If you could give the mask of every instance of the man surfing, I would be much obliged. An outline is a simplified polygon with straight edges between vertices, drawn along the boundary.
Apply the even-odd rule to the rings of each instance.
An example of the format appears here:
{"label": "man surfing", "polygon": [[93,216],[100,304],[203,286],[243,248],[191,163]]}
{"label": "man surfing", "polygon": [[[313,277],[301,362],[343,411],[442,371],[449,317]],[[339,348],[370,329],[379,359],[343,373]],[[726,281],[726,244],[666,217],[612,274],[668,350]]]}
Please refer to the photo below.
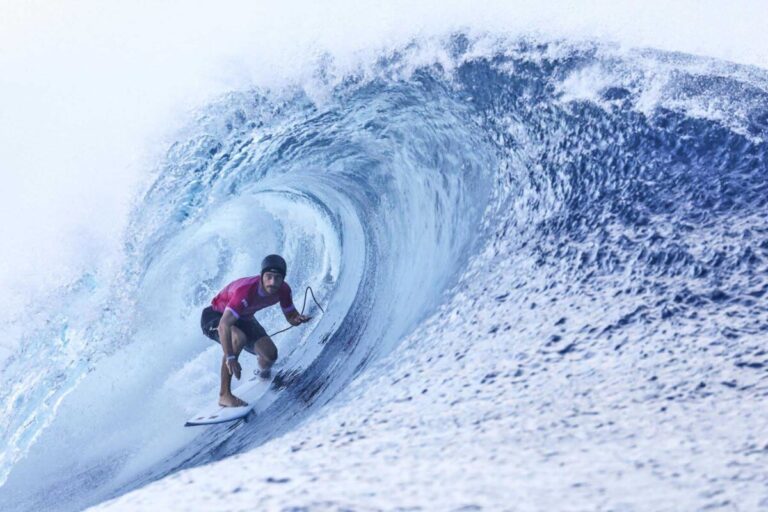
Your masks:
{"label": "man surfing", "polygon": [[241,374],[241,367],[237,359],[243,349],[257,356],[261,378],[269,378],[271,368],[278,356],[277,348],[264,329],[254,317],[255,312],[279,302],[286,319],[295,326],[308,321],[313,317],[299,314],[293,304],[291,287],[284,281],[287,269],[286,261],[280,255],[272,254],[264,258],[260,275],[238,279],[228,284],[212,299],[211,304],[202,311],[201,320],[201,328],[206,336],[221,344],[224,353],[221,366],[221,385],[218,405],[229,407],[244,406],[248,404],[231,393],[231,380],[233,374],[239,381]]}

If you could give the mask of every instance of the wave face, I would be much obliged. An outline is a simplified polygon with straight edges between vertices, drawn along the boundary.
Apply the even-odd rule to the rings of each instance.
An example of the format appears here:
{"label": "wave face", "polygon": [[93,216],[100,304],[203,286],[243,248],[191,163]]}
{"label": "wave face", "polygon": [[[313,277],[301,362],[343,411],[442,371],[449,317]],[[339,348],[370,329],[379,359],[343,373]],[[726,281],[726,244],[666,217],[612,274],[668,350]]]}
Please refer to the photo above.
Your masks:
{"label": "wave face", "polygon": [[[718,399],[760,404],[768,393],[768,305],[768,75],[760,70],[681,55],[649,51],[623,53],[593,44],[479,41],[455,35],[426,60],[419,43],[383,56],[364,70],[335,78],[332,60],[319,66],[312,87],[233,92],[205,108],[170,148],[153,185],[134,207],[122,272],[106,281],[88,273],[35,311],[36,328],[25,336],[26,350],[7,363],[1,395],[3,437],[0,497],[4,510],[79,510],[184,468],[203,464],[259,445],[304,423],[375,361],[404,349],[400,342],[425,319],[461,296],[464,309],[491,293],[502,309],[497,329],[476,335],[473,344],[511,359],[525,347],[530,354],[520,386],[537,373],[569,361],[574,386],[618,386],[627,402],[637,401],[662,409],[674,401],[698,409]],[[199,334],[199,312],[223,285],[238,276],[256,274],[261,257],[273,251],[284,255],[298,308],[309,284],[328,313],[322,314],[308,301],[314,323],[275,337],[280,351],[277,384],[259,404],[260,415],[248,425],[183,430],[184,419],[216,396],[219,349]],[[257,314],[269,333],[283,327],[277,310]],[[479,278],[488,284],[481,291],[468,286]],[[495,290],[492,283],[512,281],[513,286]]]}

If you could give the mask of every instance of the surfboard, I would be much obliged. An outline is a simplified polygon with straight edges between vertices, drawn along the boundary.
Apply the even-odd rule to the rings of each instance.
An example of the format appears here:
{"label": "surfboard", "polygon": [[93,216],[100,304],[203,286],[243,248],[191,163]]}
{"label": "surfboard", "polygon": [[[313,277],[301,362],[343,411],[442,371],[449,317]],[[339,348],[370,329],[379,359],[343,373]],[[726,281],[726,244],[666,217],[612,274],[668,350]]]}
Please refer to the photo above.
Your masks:
{"label": "surfboard", "polygon": [[245,401],[249,405],[238,407],[222,407],[216,403],[196,414],[185,423],[185,427],[195,426],[210,425],[235,421],[241,419],[246,419],[254,408],[259,398],[269,389],[275,374],[274,370],[271,376],[265,380],[255,375],[249,380],[233,391],[233,394]]}

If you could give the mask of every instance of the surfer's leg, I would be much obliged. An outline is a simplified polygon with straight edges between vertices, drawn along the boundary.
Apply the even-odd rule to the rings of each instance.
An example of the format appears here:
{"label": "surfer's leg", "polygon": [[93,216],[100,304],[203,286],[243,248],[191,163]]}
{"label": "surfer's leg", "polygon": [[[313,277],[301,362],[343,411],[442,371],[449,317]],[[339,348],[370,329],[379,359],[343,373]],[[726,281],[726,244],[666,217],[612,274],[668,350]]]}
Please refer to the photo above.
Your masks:
{"label": "surfer's leg", "polygon": [[257,356],[259,366],[262,371],[262,376],[268,371],[277,359],[277,348],[261,324],[255,318],[238,325],[247,336],[247,340],[244,349],[249,352]]}
{"label": "surfer's leg", "polygon": [[[222,357],[221,373],[220,404],[232,406],[246,405],[246,403],[232,394],[231,387],[232,375],[230,374],[226,365],[226,358]],[[234,354],[239,356],[247,340],[243,331],[232,325],[231,332],[231,338]]]}
{"label": "surfer's leg", "polygon": [[277,348],[269,336],[263,336],[254,342],[254,349],[259,356],[258,359],[260,368],[263,370],[268,370],[274,363],[277,360],[278,354]]}

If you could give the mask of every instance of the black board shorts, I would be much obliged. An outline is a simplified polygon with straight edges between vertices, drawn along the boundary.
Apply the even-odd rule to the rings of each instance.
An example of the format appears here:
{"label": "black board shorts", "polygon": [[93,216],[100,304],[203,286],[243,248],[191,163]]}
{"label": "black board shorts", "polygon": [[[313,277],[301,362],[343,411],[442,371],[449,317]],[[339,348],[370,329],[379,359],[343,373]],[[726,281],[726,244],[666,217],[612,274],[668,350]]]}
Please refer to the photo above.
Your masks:
{"label": "black board shorts", "polygon": [[[246,319],[241,318],[236,321],[234,325],[243,331],[247,337],[247,341],[244,349],[252,354],[257,355],[254,348],[256,340],[268,335],[265,330],[254,317]],[[201,327],[204,334],[209,338],[219,343],[218,325],[223,313],[216,311],[210,306],[202,310],[201,321]]]}

